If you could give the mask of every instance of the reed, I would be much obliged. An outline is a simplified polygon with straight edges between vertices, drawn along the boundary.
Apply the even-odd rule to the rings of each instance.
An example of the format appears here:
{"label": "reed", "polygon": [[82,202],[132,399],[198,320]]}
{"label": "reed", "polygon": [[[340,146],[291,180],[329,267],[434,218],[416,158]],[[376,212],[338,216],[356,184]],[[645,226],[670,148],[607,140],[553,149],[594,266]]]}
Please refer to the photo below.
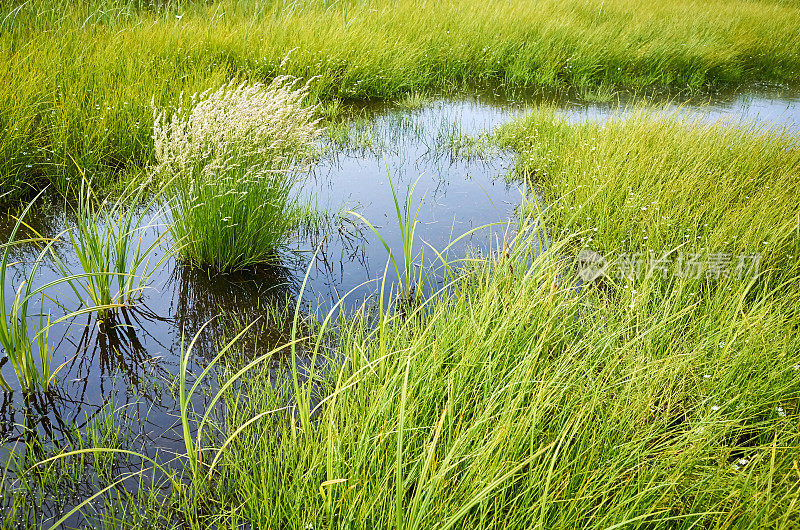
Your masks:
{"label": "reed", "polygon": [[[46,257],[51,256],[53,244],[59,239],[46,239],[33,232],[33,237],[22,240],[15,239],[24,223],[24,217],[41,193],[25,207],[17,218],[16,222],[3,249],[3,256],[0,262],[0,344],[5,352],[0,366],[10,361],[20,389],[24,392],[40,391],[48,391],[57,373],[66,363],[53,369],[48,333],[51,326],[86,312],[81,310],[75,311],[51,321],[51,316],[43,311],[44,300],[47,290],[62,283],[79,280],[77,276],[68,275],[37,287],[34,286],[36,272]],[[21,283],[12,296],[7,283],[7,273],[14,264],[9,262],[9,252],[11,247],[21,243],[39,243],[42,248]],[[0,388],[6,391],[15,390],[0,372]],[[41,301],[38,314],[31,311],[31,303],[35,303],[37,298]],[[38,329],[33,323],[38,316]]]}
{"label": "reed", "polygon": [[158,263],[151,264],[152,251],[162,242],[165,232],[143,247],[143,234],[152,227],[147,221],[147,217],[158,218],[156,203],[159,199],[155,193],[150,200],[144,200],[145,187],[138,184],[131,185],[112,200],[100,200],[84,174],[77,195],[77,205],[70,214],[68,202],[66,206],[65,225],[73,220],[74,226],[68,230],[69,241],[81,268],[81,274],[73,274],[56,252],[52,252],[53,259],[64,275],[75,278],[67,282],[85,308],[95,308],[101,320],[114,308],[132,304],[141,293],[155,269],[169,257],[170,253],[166,251]]}
{"label": "reed", "polygon": [[[397,275],[397,295],[409,301],[420,298],[423,285],[423,269],[421,265],[424,261],[424,246],[419,251],[415,251],[415,236],[419,212],[422,206],[424,198],[420,200],[415,210],[412,203],[413,193],[419,178],[407,189],[404,201],[401,203],[396,192],[387,163],[387,175],[392,194],[396,217],[401,237],[402,263],[394,251],[380,232],[373,224],[361,215],[353,211],[346,212],[365,223],[378,238],[386,250],[390,261]],[[415,275],[413,269],[417,263],[419,267],[419,275]]]}

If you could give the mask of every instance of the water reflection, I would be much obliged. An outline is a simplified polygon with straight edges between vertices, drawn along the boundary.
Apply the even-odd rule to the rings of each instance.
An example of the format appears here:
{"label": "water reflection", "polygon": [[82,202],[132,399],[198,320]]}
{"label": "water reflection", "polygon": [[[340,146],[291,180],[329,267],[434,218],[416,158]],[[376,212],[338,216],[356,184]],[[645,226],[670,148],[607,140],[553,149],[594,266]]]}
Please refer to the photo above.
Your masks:
{"label": "water reflection", "polygon": [[[195,350],[210,360],[215,356],[220,344],[235,334],[228,327],[245,325],[259,318],[267,317],[270,312],[281,311],[294,300],[298,289],[296,278],[291,274],[291,269],[283,264],[260,267],[257,271],[247,271],[228,274],[213,274],[205,270],[180,266],[176,267],[168,284],[174,294],[171,312],[175,326],[183,331],[186,337],[194,337],[206,323],[211,322],[198,337]],[[283,337],[279,330],[256,328],[262,331],[261,343],[265,348],[275,344]],[[276,336],[269,336],[274,331]]]}
{"label": "water reflection", "polygon": [[121,374],[128,386],[133,387],[146,395],[146,388],[142,385],[141,372],[146,368],[149,375],[169,379],[170,373],[161,366],[157,359],[149,353],[154,345],[166,349],[167,345],[161,343],[157,337],[147,331],[153,327],[170,324],[170,320],[160,316],[147,308],[144,304],[140,303],[134,306],[118,308],[106,314],[102,320],[98,320],[95,315],[89,315],[76,341],[68,334],[64,339],[72,344],[76,353],[71,369],[76,378],[72,380],[74,389],[79,381],[83,383],[84,391],[90,379],[92,366],[100,366],[99,393],[105,396],[110,389],[104,388],[104,384],[112,374]]}

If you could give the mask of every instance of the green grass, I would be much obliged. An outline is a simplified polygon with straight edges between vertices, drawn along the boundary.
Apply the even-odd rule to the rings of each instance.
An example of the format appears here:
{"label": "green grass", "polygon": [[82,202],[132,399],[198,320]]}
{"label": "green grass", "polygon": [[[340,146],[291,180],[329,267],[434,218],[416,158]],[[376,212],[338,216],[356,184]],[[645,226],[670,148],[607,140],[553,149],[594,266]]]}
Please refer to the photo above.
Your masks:
{"label": "green grass", "polygon": [[[91,183],[84,178],[79,186],[77,206],[73,208],[72,215],[65,214],[65,224],[70,225],[69,220],[75,220],[67,232],[72,251],[77,258],[82,270],[76,277],[54,251],[50,254],[65,277],[70,277],[68,283],[83,306],[96,310],[99,320],[104,320],[108,312],[120,307],[129,306],[140,296],[153,272],[170,256],[169,252],[157,262],[151,264],[151,252],[161,243],[163,236],[157,238],[147,247],[142,247],[142,233],[151,227],[145,222],[146,216],[154,215],[154,206],[158,199],[157,195],[148,201],[143,199],[146,190],[143,185],[130,185],[113,201],[101,201],[92,188]],[[69,212],[68,202],[64,209]]]}
{"label": "green grass", "polygon": [[296,178],[285,172],[254,175],[245,167],[227,168],[222,177],[196,182],[181,180],[176,182],[173,202],[171,203],[172,219],[171,232],[177,244],[177,252],[186,263],[219,271],[237,270],[278,260],[278,251],[290,233],[301,222],[302,212],[300,206],[290,195]]}
{"label": "green grass", "polygon": [[[212,437],[197,438],[186,430],[187,476],[198,496],[179,489],[169,494],[160,518],[181,517],[191,527],[251,525],[258,528],[682,528],[795,527],[800,514],[797,460],[800,449],[800,368],[798,322],[800,271],[796,265],[798,154],[794,138],[780,132],[693,124],[643,111],[607,124],[571,124],[542,108],[498,133],[502,145],[518,149],[520,174],[539,184],[548,206],[534,218],[522,218],[518,237],[501,245],[493,256],[446,264],[451,283],[411,308],[398,300],[377,313],[367,304],[347,317],[316,324],[310,341],[293,331],[292,370],[275,371],[259,357],[226,345],[214,363],[231,354],[246,365],[223,370],[224,417],[180,409],[184,427],[196,419]],[[607,254],[668,249],[702,251],[721,250],[763,254],[758,276],[700,277],[650,274],[627,280],[610,275],[575,291],[575,254],[586,246]],[[543,220],[551,237],[546,253],[533,259]],[[311,371],[300,369],[300,353],[327,359]],[[375,298],[390,301],[390,273]]]}
{"label": "green grass", "polygon": [[[25,216],[43,192],[39,193],[20,213],[6,243],[0,261],[0,344],[4,350],[0,366],[9,361],[22,392],[49,391],[57,373],[67,362],[57,367],[52,366],[52,347],[49,341],[49,329],[54,325],[94,311],[102,318],[113,308],[132,303],[134,298],[143,289],[153,270],[150,266],[150,253],[162,238],[158,238],[147,248],[142,248],[141,236],[136,240],[137,233],[147,228],[143,223],[144,216],[153,204],[139,208],[143,191],[141,187],[126,191],[119,201],[111,205],[99,204],[88,182],[84,181],[80,185],[79,202],[74,215],[75,225],[51,238],[42,237],[25,222]],[[21,244],[33,244],[39,246],[39,252],[14,291],[6,281],[9,273],[19,264],[9,261],[12,248]],[[74,310],[65,307],[65,314],[51,319],[50,313],[44,313],[45,301],[52,295],[50,289],[66,283],[78,297],[81,306]],[[65,238],[65,232],[69,232],[69,240],[81,267],[80,271],[72,271],[61,259],[53,247]],[[37,271],[49,257],[62,276],[37,286]],[[32,238],[18,240],[17,235],[22,227],[32,231]],[[14,390],[6,378],[0,373],[0,388],[5,391]],[[39,311],[35,312],[30,305],[39,302]],[[125,204],[125,199],[136,204]],[[38,327],[33,324],[38,318]]]}
{"label": "green grass", "polygon": [[[571,124],[553,109],[542,108],[500,130],[497,134],[501,146],[519,149],[518,172],[544,191],[557,235],[580,234],[575,247],[587,247],[612,257],[625,253],[671,252],[670,257],[677,260],[679,254],[728,254],[736,266],[738,255],[761,254],[760,270],[775,276],[773,289],[799,273],[800,235],[798,226],[800,187],[800,151],[796,134],[752,126],[736,126],[720,122],[702,125],[668,111],[634,109],[629,117],[618,116],[604,123]],[[792,294],[798,291],[790,283],[783,288]]]}
{"label": "green grass", "polygon": [[326,101],[396,98],[415,103],[418,93],[459,90],[477,85],[583,87],[587,93],[606,99],[612,87],[666,85],[682,88],[753,82],[797,82],[800,62],[800,13],[790,3],[773,1],[651,2],[643,4],[629,0],[546,2],[532,6],[520,1],[495,2],[347,1],[245,1],[150,3],[97,0],[81,2],[38,0],[18,5],[2,4],[0,43],[0,193],[11,199],[25,194],[40,180],[50,180],[63,189],[76,174],[72,156],[97,186],[112,186],[118,179],[134,177],[154,161],[149,119],[151,99],[158,108],[175,103],[179,96],[218,87],[233,78],[266,81],[283,74],[314,80],[311,97]]}
{"label": "green grass", "polygon": [[[786,319],[773,313],[782,308],[772,303],[742,315],[737,306],[746,289],[715,297],[699,307],[686,302],[688,285],[673,285],[669,296],[643,285],[649,303],[637,313],[612,300],[592,307],[559,286],[560,268],[547,266],[515,276],[507,272],[507,263],[496,263],[496,273],[484,268],[463,284],[453,299],[438,298],[427,316],[395,323],[365,339],[356,324],[341,342],[349,363],[333,362],[328,398],[315,425],[301,430],[289,420],[267,420],[241,437],[225,461],[229,510],[259,527],[396,527],[523,528],[645,526],[659,523],[679,527],[753,523],[790,527],[797,514],[798,479],[792,469],[798,447],[796,373],[790,363],[798,340],[785,334]],[[233,413],[231,431],[260,411],[277,409],[286,399],[265,380],[251,380],[243,392],[249,400]],[[729,350],[719,350],[716,338],[728,339]]]}
{"label": "green grass", "polygon": [[[800,516],[797,458],[800,453],[800,363],[797,327],[799,302],[797,179],[800,163],[795,138],[779,131],[692,124],[645,110],[601,124],[569,124],[550,109],[540,109],[497,133],[501,145],[518,149],[520,175],[539,185],[547,205],[538,218],[522,218],[519,234],[490,257],[445,264],[452,282],[415,306],[393,305],[376,313],[366,305],[348,317],[314,326],[311,340],[292,332],[292,370],[274,372],[266,362],[275,352],[253,356],[236,344],[222,346],[212,365],[232,355],[242,365],[223,370],[222,387],[212,400],[225,400],[225,416],[192,410],[188,403],[196,385],[181,396],[186,487],[139,492],[146,509],[126,523],[134,527],[144,515],[161,521],[182,520],[190,527],[233,526],[247,522],[258,528],[654,528],[726,528],[748,526],[792,529]],[[609,276],[574,290],[575,254],[588,246],[610,257],[622,252],[678,251],[762,254],[759,276],[686,277],[645,273],[631,280]],[[551,236],[548,251],[533,259],[542,220]],[[41,465],[84,454],[119,451],[97,447],[55,456]],[[318,369],[300,370],[299,354],[327,359]],[[389,278],[377,294],[382,309],[391,289]],[[110,507],[105,520],[125,525]],[[182,355],[183,379],[191,347]],[[134,513],[136,498],[124,497]]]}
{"label": "green grass", "polygon": [[[2,481],[14,473],[14,490],[4,488],[5,527],[28,509],[24,498],[58,477],[57,466],[91,456],[102,478],[97,491],[65,515],[100,500],[99,525],[233,527],[245,522],[259,528],[669,528],[796,527],[799,515],[800,332],[800,152],[797,137],[783,131],[715,124],[701,125],[646,109],[603,123],[571,124],[553,109],[541,108],[496,132],[497,146],[518,151],[516,175],[545,197],[544,210],[520,206],[521,233],[489,256],[442,264],[449,282],[441,291],[410,305],[395,297],[389,273],[374,300],[347,316],[300,328],[299,300],[290,339],[254,356],[235,341],[250,331],[245,324],[225,332],[234,336],[188,389],[188,362],[198,336],[182,350],[179,383],[183,473],[163,471],[164,481],[145,480],[160,464],[147,458],[140,471],[115,473],[112,457],[142,457],[123,445],[108,417],[74,447],[52,448],[34,468],[8,460]],[[621,86],[699,87],[752,81],[791,82],[798,80],[800,13],[788,2],[547,2],[533,9],[519,2],[231,2],[167,4],[159,7],[131,2],[32,2],[0,12],[0,193],[15,200],[46,179],[65,191],[77,175],[102,189],[143,173],[164,176],[170,187],[174,237],[185,261],[226,271],[270,260],[294,222],[289,167],[303,156],[316,132],[313,102],[322,101],[321,114],[334,119],[349,99],[404,98],[403,106],[418,106],[431,91],[459,90],[479,84],[577,86],[587,98],[606,100]],[[307,80],[297,106],[306,135],[281,137],[295,114],[274,121],[279,133],[252,134],[245,105],[236,109],[242,119],[206,129],[195,110],[235,92],[284,74]],[[27,329],[28,303],[46,287],[30,288],[31,276],[15,297],[4,291],[0,337],[24,389],[45,388],[52,379],[45,334]],[[411,277],[416,245],[410,192],[403,206],[395,195],[404,248],[388,250],[405,288],[422,281]],[[575,290],[576,256],[587,249],[601,254],[611,264],[608,275]],[[230,361],[206,410],[192,410],[191,399],[214,365]],[[676,274],[687,258],[724,265],[725,274]],[[334,129],[333,144],[369,147],[376,135],[364,127],[355,137]],[[439,144],[479,154],[487,140],[471,143],[449,128]],[[274,370],[266,363],[281,349],[291,350],[291,370]],[[740,256],[759,256],[758,275],[736,271]],[[627,257],[642,262],[639,275],[615,275]],[[550,237],[544,256],[533,256],[544,223]],[[111,271],[103,239],[92,254]],[[86,206],[81,220],[96,228],[99,213]],[[122,480],[140,479],[136,494],[119,489]],[[88,230],[72,241],[79,246],[98,239]],[[44,338],[44,355],[37,366],[33,347]],[[0,276],[2,288],[9,260],[6,246]],[[213,404],[223,401],[226,415],[217,418]],[[647,269],[664,259],[668,268]],[[190,101],[179,95],[205,92]],[[96,277],[89,270],[73,280]]]}
{"label": "green grass", "polygon": [[73,508],[75,501],[117,482],[121,476],[129,478],[128,485],[133,485],[141,491],[140,495],[119,489],[104,497],[100,495],[97,502],[84,508],[85,519],[98,525],[112,528],[121,524],[138,524],[140,528],[155,528],[164,509],[150,476],[136,479],[140,474],[137,469],[144,462],[132,451],[142,442],[130,434],[143,431],[129,415],[128,406],[115,407],[110,401],[93,413],[76,418],[60,432],[57,444],[37,429],[38,412],[55,401],[40,394],[26,396],[20,407],[32,427],[23,438],[7,446],[15,449],[3,464],[0,502],[4,509],[0,522],[1,528],[49,528],[61,514]]}
{"label": "green grass", "polygon": [[[10,241],[5,246],[0,272],[0,342],[4,350],[2,360],[3,365],[9,362],[16,377],[20,389],[24,392],[42,390],[47,391],[60,367],[53,369],[51,348],[48,338],[51,325],[50,316],[43,313],[43,291],[32,286],[33,277],[49,247],[38,256],[30,272],[21,283],[12,297],[5,284],[9,247],[14,244],[15,228]],[[14,390],[4,376],[0,373],[0,387],[5,392]],[[35,304],[37,295],[41,301],[40,310],[37,314],[30,307],[31,301]],[[38,316],[38,328],[31,323]]]}
{"label": "green grass", "polygon": [[[52,246],[58,239],[43,238],[34,231],[32,239],[16,239],[21,227],[26,226],[24,218],[41,192],[22,211],[17,218],[8,240],[3,246],[3,254],[0,263],[0,344],[4,350],[0,366],[10,363],[20,389],[24,393],[49,390],[57,373],[64,365],[52,367],[52,351],[49,339],[49,330],[52,325],[82,314],[86,310],[78,310],[51,321],[51,314],[44,314],[44,302],[48,289],[59,284],[79,280],[80,276],[68,275],[39,286],[34,285],[37,271],[44,261],[52,252]],[[14,292],[6,282],[8,270],[16,264],[9,261],[11,247],[25,243],[32,243],[41,247],[40,251]],[[4,376],[0,373],[0,388],[4,393],[15,390]],[[39,305],[38,313],[30,306],[38,301]],[[38,328],[33,324],[38,316]]]}
{"label": "green grass", "polygon": [[424,247],[418,252],[415,248],[416,239],[415,234],[418,222],[419,212],[424,201],[424,197],[417,202],[416,209],[413,204],[413,193],[419,178],[406,190],[405,199],[401,202],[397,194],[387,164],[387,175],[395,207],[395,212],[401,238],[401,247],[397,256],[378,230],[372,223],[357,212],[350,211],[346,212],[365,223],[376,235],[386,250],[390,261],[396,274],[397,281],[396,286],[397,290],[395,294],[409,302],[418,300],[421,295],[418,288],[422,286],[422,266],[418,277],[413,269],[416,263],[424,263]]}
{"label": "green grass", "polygon": [[[298,413],[266,418],[240,431],[257,414],[292,404],[292,379],[275,381],[271,372],[247,379],[229,404],[228,431],[239,433],[219,467],[227,487],[215,490],[229,520],[246,520],[261,528],[437,527],[486,528],[742,527],[793,528],[799,516],[800,479],[794,467],[800,452],[797,314],[800,300],[797,242],[799,160],[795,138],[779,132],[694,125],[644,112],[606,124],[573,125],[543,109],[501,131],[502,145],[517,147],[521,171],[540,185],[549,205],[543,214],[553,239],[545,256],[531,262],[532,236],[521,236],[495,258],[471,262],[454,285],[415,310],[377,319],[364,309],[342,323],[333,342],[325,378],[312,384],[324,401],[315,407],[301,400]],[[763,253],[759,277],[726,278],[643,275],[631,284],[608,277],[575,293],[563,258],[588,245],[605,253],[672,248],[696,251],[717,247],[724,252]]]}

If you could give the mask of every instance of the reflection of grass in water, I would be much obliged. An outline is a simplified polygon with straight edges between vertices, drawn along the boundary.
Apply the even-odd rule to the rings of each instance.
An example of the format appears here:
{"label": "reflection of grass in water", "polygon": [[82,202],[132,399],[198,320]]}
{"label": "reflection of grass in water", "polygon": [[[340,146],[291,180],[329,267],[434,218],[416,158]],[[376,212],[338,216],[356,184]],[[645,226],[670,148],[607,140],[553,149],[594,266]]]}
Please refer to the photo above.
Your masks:
{"label": "reflection of grass in water", "polygon": [[[68,375],[78,376],[80,383],[74,382],[69,386],[74,393],[81,386],[85,389],[90,382],[96,393],[104,396],[109,389],[108,384],[122,378],[125,388],[150,402],[159,402],[162,388],[161,382],[173,380],[169,370],[158,362],[162,355],[152,356],[153,352],[168,351],[170,346],[159,341],[153,332],[171,325],[171,320],[154,314],[141,304],[133,308],[122,307],[108,313],[100,320],[90,315],[85,325],[81,326],[74,321],[71,325],[84,329],[75,343],[76,351],[80,351],[81,355],[68,364]],[[99,368],[99,373],[92,373],[93,368]]]}
{"label": "reflection of grass in water", "polygon": [[[326,130],[326,143],[320,152],[334,159],[343,151],[353,151],[363,154],[379,155],[390,153],[401,155],[409,145],[418,144],[426,149],[426,156],[435,157],[449,156],[451,160],[461,159],[488,158],[497,153],[496,144],[490,139],[488,131],[473,136],[464,132],[461,122],[461,114],[454,112],[446,112],[436,115],[432,124],[426,114],[429,110],[421,110],[435,101],[426,97],[418,107],[409,107],[402,110],[390,109],[383,115],[376,116],[363,114],[350,118],[330,122]],[[450,102],[443,101],[439,103],[446,108]]]}
{"label": "reflection of grass in water", "polygon": [[[6,445],[13,450],[3,468],[0,504],[4,509],[0,524],[3,528],[20,526],[43,528],[52,523],[72,506],[73,499],[90,496],[99,489],[114,483],[119,475],[141,467],[142,461],[131,454],[111,452],[91,452],[88,448],[103,447],[119,451],[129,450],[138,444],[132,436],[141,430],[128,415],[125,407],[117,407],[110,401],[91,414],[72,419],[72,423],[60,425],[61,430],[39,434],[35,424],[14,442]],[[29,399],[25,400],[22,415],[34,420],[41,414],[58,416],[60,407],[69,403],[61,403],[58,397],[52,400],[41,394],[33,398],[43,403],[33,406]],[[107,511],[114,506],[113,497],[109,497],[101,507],[90,506],[86,513],[88,520],[93,511]],[[39,461],[67,452],[74,453],[70,456],[56,459],[46,465],[36,465]],[[147,488],[147,483],[139,482],[138,487]],[[143,508],[129,506],[127,511]],[[136,486],[134,480],[128,486]]]}
{"label": "reflection of grass in water", "polygon": [[[174,325],[193,336],[206,322],[211,321],[196,341],[195,355],[208,359],[212,358],[219,343],[232,336],[227,333],[232,322],[250,323],[257,319],[261,322],[295,296],[296,286],[289,270],[282,266],[273,265],[239,273],[221,274],[190,267],[181,267],[175,271],[173,278],[177,295],[174,301]],[[258,323],[247,337],[252,337],[263,325]]]}
{"label": "reflection of grass in water", "polygon": [[616,94],[613,86],[604,84],[594,87],[581,87],[579,94],[581,99],[582,100],[589,103],[607,103],[612,101]]}
{"label": "reflection of grass in water", "polygon": [[[247,311],[239,311],[232,309],[220,312],[216,324],[218,332],[215,343],[208,351],[213,351],[232,341],[235,337],[241,336],[224,359],[224,369],[231,373],[241,368],[256,355],[275,349],[291,340],[296,300],[289,298],[282,300],[276,296],[273,300],[257,301],[255,310]],[[311,336],[316,326],[315,320],[312,315],[305,315],[300,318],[301,336]],[[275,367],[285,361],[286,355],[281,358],[274,358]],[[246,329],[246,333],[240,336],[241,332]],[[249,325],[256,319],[255,325]]]}
{"label": "reflection of grass in water", "polygon": [[397,150],[400,144],[410,141],[424,141],[426,134],[425,124],[414,114],[410,114],[392,109],[383,116],[359,115],[349,119],[333,121],[326,129],[326,138],[329,143],[323,149],[323,154],[329,154],[334,157],[343,150],[359,151],[374,154]]}
{"label": "reflection of grass in water", "polygon": [[409,92],[396,101],[397,106],[402,109],[418,109],[430,105],[433,101],[432,96],[424,94],[420,92]]}

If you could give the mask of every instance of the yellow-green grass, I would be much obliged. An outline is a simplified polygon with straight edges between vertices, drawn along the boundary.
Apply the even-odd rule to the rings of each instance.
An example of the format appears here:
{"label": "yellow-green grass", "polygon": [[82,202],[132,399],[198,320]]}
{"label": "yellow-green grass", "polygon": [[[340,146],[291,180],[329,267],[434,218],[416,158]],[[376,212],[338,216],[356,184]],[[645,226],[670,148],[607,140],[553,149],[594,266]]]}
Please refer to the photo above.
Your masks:
{"label": "yellow-green grass", "polygon": [[[496,135],[501,146],[519,150],[518,171],[543,191],[555,234],[579,234],[577,244],[613,257],[622,254],[672,251],[670,258],[696,253],[705,255],[728,254],[736,266],[740,255],[761,255],[759,269],[773,279],[770,287],[778,287],[778,280],[796,277],[800,255],[800,140],[787,130],[723,122],[703,122],[698,115],[681,117],[674,111],[639,108],[626,117],[620,115],[603,122],[573,124],[550,108],[539,108],[526,117],[500,129]],[[781,289],[796,295],[800,290],[791,283]]]}
{"label": "yellow-green grass", "polygon": [[299,422],[308,412],[285,413],[244,426],[255,415],[293,405],[288,382],[276,384],[268,372],[248,379],[228,405],[228,431],[240,434],[219,464],[219,486],[208,493],[215,518],[252,522],[258,528],[347,528],[354,527],[453,528],[494,528],[729,527],[749,524],[789,529],[798,516],[799,478],[793,468],[800,443],[798,424],[797,333],[791,334],[786,299],[776,295],[748,305],[748,287],[739,284],[696,298],[697,285],[687,281],[642,283],[634,308],[620,291],[585,290],[579,297],[564,283],[563,268],[545,260],[527,271],[521,255],[480,266],[454,293],[430,302],[426,312],[363,331],[364,319],[354,319],[341,335],[320,392],[328,397],[309,424]]}
{"label": "yellow-green grass", "polygon": [[217,87],[235,77],[264,81],[284,73],[306,79],[316,76],[311,95],[328,102],[343,99],[395,98],[412,93],[459,89],[475,85],[600,87],[664,85],[694,87],[754,81],[796,82],[800,60],[800,12],[787,2],[634,2],[630,0],[546,2],[498,1],[292,2],[225,0],[218,2],[138,2],[37,0],[18,5],[4,3],[0,13],[0,155],[3,193],[10,197],[22,195],[39,179],[50,179],[65,187],[65,179],[75,174],[71,156],[98,185],[134,175],[153,160],[150,133],[150,99],[160,108],[175,102],[181,91],[191,93]]}
{"label": "yellow-green grass", "polygon": [[[325,400],[320,404],[292,398],[294,382],[269,372],[247,378],[228,401],[227,433],[238,433],[217,467],[221,475],[208,494],[209,506],[191,509],[198,521],[249,521],[257,528],[640,528],[794,527],[800,515],[800,477],[795,468],[800,452],[800,336],[797,332],[800,271],[797,266],[799,157],[795,138],[779,132],[692,124],[646,111],[602,125],[570,124],[544,109],[500,132],[503,144],[520,150],[520,166],[549,200],[543,217],[552,236],[548,252],[531,262],[534,238],[522,235],[495,258],[472,262],[453,286],[414,309],[392,317],[361,311],[341,324],[330,344],[328,361],[312,390]],[[699,277],[653,274],[628,282],[610,277],[575,291],[571,256],[586,244],[608,254],[667,248],[761,254],[760,276]],[[291,410],[246,423],[259,414],[289,406]]]}

